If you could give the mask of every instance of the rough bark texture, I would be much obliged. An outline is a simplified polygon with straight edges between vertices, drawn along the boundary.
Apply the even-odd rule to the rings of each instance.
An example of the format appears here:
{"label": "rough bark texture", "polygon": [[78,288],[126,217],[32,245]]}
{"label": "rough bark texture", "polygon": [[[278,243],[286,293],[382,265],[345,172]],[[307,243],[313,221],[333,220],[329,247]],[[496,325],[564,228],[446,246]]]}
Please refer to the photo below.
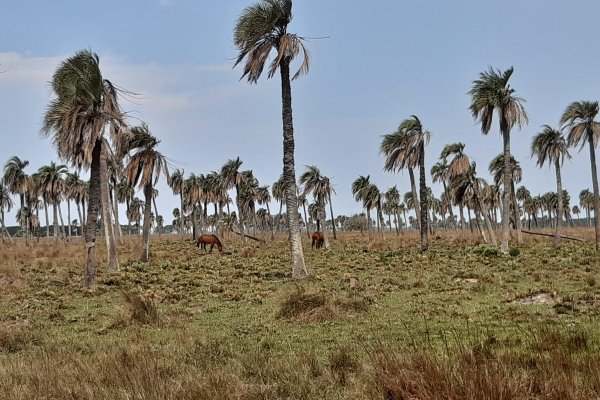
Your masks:
{"label": "rough bark texture", "polygon": [[53,212],[53,234],[55,242],[58,240],[59,233],[58,226],[58,222],[57,207],[56,202],[52,202]]}
{"label": "rough bark texture", "polygon": [[560,167],[560,163],[556,160],[555,167],[556,171],[557,189],[558,204],[557,207],[557,216],[556,221],[554,243],[555,247],[560,247],[561,239],[561,230],[563,210],[563,200],[562,185]]}
{"label": "rough bark texture", "polygon": [[118,202],[116,194],[116,190],[114,187],[111,191],[111,202],[113,206],[114,222],[114,231],[117,245],[122,243],[122,232],[120,223],[119,219],[119,215]]}
{"label": "rough bark texture", "polygon": [[103,141],[102,147],[103,147],[100,160],[100,187],[101,205],[102,219],[104,227],[107,252],[107,269],[110,271],[119,271],[119,264],[118,260],[113,228],[109,195],[109,186],[107,160],[107,149],[103,149],[105,145]]}
{"label": "rough bark texture", "polygon": [[419,218],[420,222],[419,226],[421,239],[421,251],[428,251],[428,207],[429,209],[425,172],[425,159],[424,144],[422,141],[419,147],[420,156],[419,157],[419,176],[420,198],[421,205]]}
{"label": "rough bark texture", "polygon": [[587,134],[590,151],[591,168],[593,184],[594,200],[594,217],[595,231],[596,251],[600,251],[600,202],[598,182],[596,163],[595,150],[593,140],[593,135],[590,133]]}
{"label": "rough bark texture", "polygon": [[152,184],[148,184],[144,186],[145,203],[144,208],[144,217],[142,235],[142,250],[140,258],[140,261],[145,262],[149,262],[149,241],[150,229],[152,202]]}
{"label": "rough bark texture", "polygon": [[48,212],[48,208],[46,200],[44,198],[43,202],[45,214],[46,228],[46,237],[49,238],[50,236],[50,229]]}
{"label": "rough bark texture", "polygon": [[[78,201],[75,201],[77,208],[79,219],[79,225],[81,226],[82,230],[80,234],[81,235],[83,235],[84,220],[82,216],[82,212],[81,207]],[[76,234],[77,236],[77,232],[76,230]]]}
{"label": "rough bark texture", "polygon": [[411,187],[411,191],[413,196],[413,200],[415,211],[415,218],[417,226],[417,229],[421,230],[420,229],[420,210],[419,199],[417,195],[416,185],[415,181],[414,172],[412,168],[408,168]]}
{"label": "rough bark texture", "polygon": [[510,237],[509,222],[510,213],[511,191],[511,186],[512,174],[510,162],[510,130],[505,128],[506,129],[502,129],[503,143],[504,170],[503,173],[503,199],[502,204],[503,208],[502,217],[502,236],[501,247],[500,249],[503,254],[508,254],[509,250],[509,241]]}
{"label": "rough bark texture", "polygon": [[95,285],[96,277],[96,249],[95,244],[96,234],[95,229],[100,206],[100,162],[102,145],[101,141],[97,141],[92,152],[92,160],[90,170],[89,193],[87,219],[85,229],[86,261],[84,268],[84,284],[87,289]]}
{"label": "rough bark texture", "polygon": [[289,74],[289,59],[285,58],[280,65],[282,92],[283,145],[283,171],[285,186],[286,209],[287,215],[290,246],[292,258],[292,277],[298,279],[307,277],[308,273],[305,264],[302,245],[299,228],[297,190],[295,172],[293,124],[291,96],[291,86]]}
{"label": "rough bark texture", "polygon": [[[476,203],[480,210],[485,222],[489,237],[493,245],[497,245],[497,241],[493,227],[489,218],[488,211],[485,205],[480,196],[476,194]],[[476,188],[476,192],[480,190],[478,186]]]}

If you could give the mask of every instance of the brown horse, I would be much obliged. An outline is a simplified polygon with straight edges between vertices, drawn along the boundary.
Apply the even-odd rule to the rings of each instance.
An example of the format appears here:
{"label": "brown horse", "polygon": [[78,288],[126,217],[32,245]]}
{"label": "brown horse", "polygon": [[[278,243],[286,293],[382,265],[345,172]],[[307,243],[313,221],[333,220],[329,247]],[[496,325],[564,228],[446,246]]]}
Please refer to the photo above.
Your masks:
{"label": "brown horse", "polygon": [[219,252],[222,252],[222,247],[223,247],[219,239],[216,235],[212,234],[201,234],[197,241],[197,247],[200,247],[206,251],[206,245],[209,244],[210,246],[210,252],[212,252],[214,246],[217,245]]}
{"label": "brown horse", "polygon": [[311,248],[314,248],[319,249],[323,246],[324,242],[324,236],[322,232],[316,231],[312,234],[312,241]]}

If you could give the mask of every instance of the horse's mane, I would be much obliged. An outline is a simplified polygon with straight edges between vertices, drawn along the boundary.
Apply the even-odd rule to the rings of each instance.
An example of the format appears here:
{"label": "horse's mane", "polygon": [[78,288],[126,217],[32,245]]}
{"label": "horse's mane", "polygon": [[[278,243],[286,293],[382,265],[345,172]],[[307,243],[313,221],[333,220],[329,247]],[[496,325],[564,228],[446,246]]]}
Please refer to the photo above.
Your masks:
{"label": "horse's mane", "polygon": [[217,236],[213,234],[214,235],[212,235],[218,244],[218,245],[222,247],[222,244]]}

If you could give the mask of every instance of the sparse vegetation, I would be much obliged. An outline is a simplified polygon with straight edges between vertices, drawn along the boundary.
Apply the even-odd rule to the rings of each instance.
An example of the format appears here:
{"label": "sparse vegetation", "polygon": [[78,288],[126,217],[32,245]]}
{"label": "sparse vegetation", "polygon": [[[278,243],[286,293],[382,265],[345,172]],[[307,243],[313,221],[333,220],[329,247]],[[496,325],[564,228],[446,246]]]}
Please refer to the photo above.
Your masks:
{"label": "sparse vegetation", "polygon": [[[489,254],[491,246],[474,245],[476,238],[466,235],[458,245],[454,233],[431,242],[431,257],[418,251],[419,236],[415,233],[362,243],[356,240],[360,233],[339,233],[329,252],[314,251],[305,253],[314,275],[303,282],[291,281],[283,235],[264,245],[249,247],[236,235],[223,239],[231,254],[205,254],[184,238],[155,239],[153,258],[140,269],[138,240],[125,238],[120,248],[121,271],[99,270],[96,290],[84,291],[80,264],[85,250],[78,242],[59,246],[42,242],[40,251],[31,251],[20,242],[0,248],[0,282],[19,282],[4,285],[0,306],[0,388],[5,397],[18,400],[36,398],[125,399],[135,397],[150,399],[293,399],[297,398],[422,399],[588,399],[600,396],[600,336],[596,330],[600,297],[600,287],[590,283],[600,259],[580,243],[564,243],[560,250],[552,247],[548,238],[526,238],[514,268],[506,266],[507,259]],[[100,263],[107,252],[99,245],[98,253]],[[253,256],[243,255],[245,247],[253,249]],[[594,237],[591,227],[585,234]]]}

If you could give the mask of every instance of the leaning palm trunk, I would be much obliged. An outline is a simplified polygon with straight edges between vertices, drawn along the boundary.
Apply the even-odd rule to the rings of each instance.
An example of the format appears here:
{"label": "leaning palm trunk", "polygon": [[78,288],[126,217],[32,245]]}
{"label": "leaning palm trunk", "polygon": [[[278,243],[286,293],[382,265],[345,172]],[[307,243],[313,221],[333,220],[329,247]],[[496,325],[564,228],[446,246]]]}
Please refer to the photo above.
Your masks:
{"label": "leaning palm trunk", "polygon": [[[476,198],[475,199],[476,203],[478,206],[480,211],[483,216],[485,222],[489,237],[493,245],[496,246],[497,242],[495,234],[489,217],[487,208],[479,195],[475,193]],[[475,192],[479,190],[477,185]],[[471,229],[472,232],[472,226]]]}
{"label": "leaning palm trunk", "polygon": [[556,172],[557,188],[557,195],[558,199],[557,212],[554,242],[555,247],[560,247],[561,237],[561,230],[563,210],[563,200],[562,185],[560,167],[558,160],[555,163]]}
{"label": "leaning palm trunk", "polygon": [[154,208],[155,213],[156,229],[157,233],[158,231],[159,237],[162,233],[161,230],[158,225],[158,218],[159,216],[155,199],[153,196],[152,200]]}
{"label": "leaning palm trunk", "polygon": [[415,216],[417,227],[420,231],[420,214],[421,216],[420,210],[419,199],[417,195],[416,185],[415,181],[414,172],[412,168],[408,168],[409,172],[409,176],[411,185],[411,191],[413,196],[413,200],[415,211]]}
{"label": "leaning palm trunk", "polygon": [[587,137],[590,150],[591,169],[592,175],[594,198],[594,220],[595,230],[596,250],[600,252],[600,198],[596,165],[595,149],[594,142],[594,134],[589,131]]}
{"label": "leaning palm trunk", "polygon": [[105,147],[108,143],[103,141],[100,162],[100,188],[102,220],[104,227],[107,252],[107,269],[110,271],[119,271],[119,266],[113,228],[109,195],[109,188],[107,168],[107,150]]}
{"label": "leaning palm trunk", "polygon": [[96,268],[97,264],[96,259],[95,234],[95,230],[97,218],[100,208],[100,161],[102,148],[102,144],[101,140],[97,140],[94,146],[90,170],[89,193],[88,208],[86,225],[84,230],[85,236],[85,241],[87,253],[84,274],[84,284],[87,289],[95,284],[96,278]]}
{"label": "leaning palm trunk", "polygon": [[[420,209],[420,213],[419,217],[420,221],[421,251],[428,251],[428,212],[429,204],[425,176],[425,171],[424,160],[425,156],[424,151],[424,144],[422,140],[419,146],[419,151],[420,153],[419,160],[420,202],[421,200]],[[415,207],[417,207],[418,202],[415,200]]]}
{"label": "leaning palm trunk", "polygon": [[330,210],[330,215],[332,223],[332,228],[334,241],[335,240],[337,239],[336,235],[336,231],[335,218],[332,207],[331,192],[330,194],[330,190],[328,193]]}
{"label": "leaning palm trunk", "polygon": [[306,210],[306,206],[304,202],[303,204],[303,207],[304,219],[307,236],[310,240],[311,236],[309,232],[309,227]]}
{"label": "leaning palm trunk", "polygon": [[149,262],[149,241],[150,229],[152,206],[152,184],[148,184],[144,186],[145,203],[144,208],[144,217],[142,235],[142,250],[140,258],[140,261],[145,262]]}
{"label": "leaning palm trunk", "polygon": [[79,223],[81,227],[82,231],[79,235],[83,235],[84,219],[83,221],[82,215],[82,211],[79,203],[76,199],[75,201],[77,208],[79,219]]}
{"label": "leaning palm trunk", "polygon": [[512,172],[510,162],[510,132],[507,126],[507,122],[503,120],[504,129],[501,129],[502,132],[504,148],[503,153],[504,160],[503,181],[503,191],[504,189],[502,205],[503,206],[502,215],[502,231],[501,252],[504,254],[508,254],[509,250],[509,246],[510,232],[509,228],[511,193]]}
{"label": "leaning palm trunk", "polygon": [[292,257],[292,277],[298,279],[307,277],[308,273],[305,264],[299,229],[297,190],[295,172],[293,126],[291,88],[289,73],[289,58],[286,58],[281,61],[280,68],[282,91],[283,145],[283,172],[285,184],[286,211],[288,223],[290,246]]}

